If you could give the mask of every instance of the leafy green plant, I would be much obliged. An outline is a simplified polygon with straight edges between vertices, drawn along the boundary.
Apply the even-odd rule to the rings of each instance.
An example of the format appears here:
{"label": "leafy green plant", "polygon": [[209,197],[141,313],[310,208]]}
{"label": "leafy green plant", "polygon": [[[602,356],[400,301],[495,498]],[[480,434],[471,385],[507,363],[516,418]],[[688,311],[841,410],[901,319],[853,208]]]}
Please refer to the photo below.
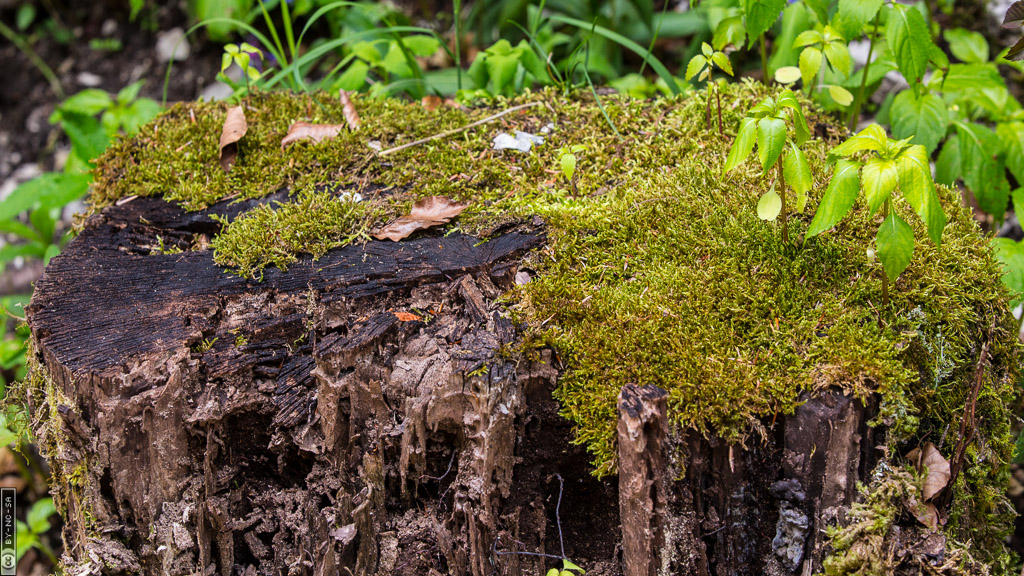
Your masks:
{"label": "leafy green plant", "polygon": [[576,175],[578,159],[576,155],[586,149],[581,145],[572,145],[572,146],[561,148],[558,151],[560,170],[572,188],[574,195],[578,193]]}
{"label": "leafy green plant", "polygon": [[253,65],[252,57],[261,58],[262,52],[257,48],[244,42],[239,45],[230,43],[225,45],[220,70],[219,78],[223,81],[227,81],[226,71],[233,65],[236,65],[242,72],[247,96],[250,92],[250,82],[254,82],[259,80],[261,76],[260,69]]}
{"label": "leafy green plant", "polygon": [[[773,167],[777,168],[775,183],[779,183],[780,197],[776,194],[774,184],[758,203],[759,216],[767,220],[773,220],[781,213],[783,241],[789,243],[788,224],[789,209],[786,192],[787,180],[797,194],[796,207],[802,211],[812,179],[809,164],[800,148],[810,136],[810,131],[796,96],[791,90],[785,89],[776,98],[768,97],[750,109],[747,115],[741,122],[736,139],[729,152],[723,172],[728,172],[739,166],[745,161],[756,145],[764,176]],[[790,147],[782,163],[778,162],[788,143]],[[793,125],[794,137],[790,138],[787,127],[788,122]]]}
{"label": "leafy green plant", "polygon": [[[91,89],[81,91],[60,104],[50,118],[51,123],[59,124],[71,141],[72,147],[63,173],[49,172],[23,183],[0,202],[0,232],[15,236],[23,242],[9,243],[0,248],[0,268],[17,257],[42,259],[46,262],[59,252],[64,240],[55,237],[63,206],[85,195],[92,180],[92,160],[102,154],[113,136],[119,133],[133,134],[160,111],[160,107],[154,100],[138,97],[143,82],[136,82],[124,88],[114,97],[101,90]],[[20,217],[27,212],[27,218]]]}
{"label": "leafy green plant", "polygon": [[[686,76],[687,82],[697,76],[699,81],[706,81],[707,87],[706,121],[707,129],[711,129],[711,100],[713,80],[712,73],[716,67],[730,76],[734,76],[731,63],[728,57],[724,52],[715,50],[706,42],[701,45],[702,53],[693,57],[687,65]],[[718,125],[720,134],[724,133],[723,129],[721,107],[721,92],[716,89],[717,101]]]}
{"label": "leafy green plant", "polygon": [[925,224],[929,238],[938,246],[947,219],[939,201],[930,170],[928,154],[923,145],[910,143],[908,139],[892,141],[878,124],[872,124],[833,149],[830,154],[830,160],[836,163],[834,174],[806,234],[806,238],[810,238],[831,228],[847,215],[862,191],[870,213],[874,215],[881,207],[884,220],[876,234],[875,249],[883,267],[883,298],[888,305],[888,282],[894,282],[910,263],[914,252],[915,240],[912,228],[898,213],[900,204],[894,201],[894,192],[898,189],[906,202]]}
{"label": "leafy green plant", "polygon": [[[46,262],[60,251],[61,242],[55,239],[56,226],[63,206],[84,195],[91,180],[91,175],[83,174],[52,173],[46,173],[19,186],[6,198],[0,202],[0,232],[14,235],[25,242],[9,243],[0,248],[0,269],[17,257],[42,259]],[[29,216],[26,223],[17,217],[27,211]]]}
{"label": "leafy green plant", "polygon": [[52,498],[42,498],[34,503],[29,509],[26,515],[26,522],[17,521],[17,557],[19,561],[29,549],[34,548],[38,550],[50,561],[53,566],[59,566],[59,561],[54,552],[42,538],[52,527],[49,518],[58,512]]}
{"label": "leafy green plant", "polygon": [[[805,91],[811,95],[824,88],[825,63],[845,77],[851,73],[852,61],[845,41],[842,35],[830,25],[819,26],[815,29],[804,31],[798,35],[793,46],[802,49],[799,59],[799,69]],[[829,95],[841,106],[846,106],[852,103],[853,97],[851,93],[840,85],[834,84],[828,86]]]}
{"label": "leafy green plant", "polygon": [[[59,105],[49,119],[51,124],[59,124],[72,140],[72,144],[87,154],[97,152],[90,156],[78,155],[86,162],[99,155],[106,147],[107,141],[120,132],[130,136],[138,132],[139,128],[157,115],[163,109],[157,102],[149,98],[138,97],[144,82],[140,80],[123,88],[113,97],[105,91],[97,89],[88,89],[81,91],[70,97]],[[98,114],[105,138],[101,136],[92,121]]]}

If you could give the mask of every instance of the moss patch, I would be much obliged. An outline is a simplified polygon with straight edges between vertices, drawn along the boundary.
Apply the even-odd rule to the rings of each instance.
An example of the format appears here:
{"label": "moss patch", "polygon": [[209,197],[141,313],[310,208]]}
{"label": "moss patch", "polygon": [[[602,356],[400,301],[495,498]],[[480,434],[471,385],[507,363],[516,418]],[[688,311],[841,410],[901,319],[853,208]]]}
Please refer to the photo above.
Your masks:
{"label": "moss patch", "polygon": [[[957,430],[975,377],[980,342],[988,342],[992,360],[984,365],[976,441],[969,452],[947,533],[1002,557],[1001,535],[1008,518],[1001,493],[1012,448],[1007,401],[1012,397],[1019,347],[991,248],[953,191],[939,191],[950,221],[937,248],[903,200],[893,204],[913,226],[919,242],[911,265],[892,287],[889,307],[881,305],[881,265],[866,254],[880,222],[861,205],[834,230],[806,242],[784,245],[778,225],[757,219],[755,202],[770,185],[752,159],[737,172],[721,175],[731,137],[704,130],[704,96],[646,102],[610,97],[603,104],[622,137],[615,135],[595,103],[547,92],[524,97],[544,103],[485,125],[388,156],[379,156],[370,144],[388,148],[464,125],[510,105],[501,101],[486,109],[429,111],[392,100],[355,100],[364,127],[318,144],[303,143],[281,150],[280,141],[293,121],[344,123],[341,105],[329,95],[256,94],[245,103],[249,127],[235,168],[226,176],[217,163],[217,141],[227,106],[219,104],[180,104],[143,129],[136,139],[119,141],[101,161],[91,201],[96,209],[129,194],[161,195],[195,210],[226,198],[258,197],[287,186],[291,202],[259,208],[235,220],[213,241],[217,262],[254,276],[266,265],[286,266],[301,251],[316,254],[364,238],[367,229],[403,212],[416,199],[436,193],[473,204],[454,224],[469,233],[486,233],[502,221],[540,214],[549,222],[550,246],[530,262],[540,275],[510,297],[522,320],[534,326],[533,341],[555,345],[569,368],[556,392],[564,413],[576,426],[578,440],[591,450],[598,475],[615,470],[615,398],[624,383],[656,384],[669,391],[672,423],[740,441],[753,421],[793,412],[803,393],[837,385],[865,397],[878,392],[882,403],[878,420],[892,431],[889,448],[894,455],[928,440],[942,446],[947,458],[955,439],[942,442],[948,430]],[[807,212],[790,217],[790,237],[801,240],[826,183],[825,154],[832,143],[816,137],[804,147],[816,177]],[[725,126],[734,128],[747,109],[768,92],[760,84],[732,84],[723,94]],[[491,149],[495,134],[520,130],[536,134],[553,125],[546,142],[527,154]],[[567,182],[559,169],[559,148],[581,145],[575,183]],[[833,123],[809,116],[820,137],[836,134]],[[364,196],[360,203],[336,199],[340,188]]]}

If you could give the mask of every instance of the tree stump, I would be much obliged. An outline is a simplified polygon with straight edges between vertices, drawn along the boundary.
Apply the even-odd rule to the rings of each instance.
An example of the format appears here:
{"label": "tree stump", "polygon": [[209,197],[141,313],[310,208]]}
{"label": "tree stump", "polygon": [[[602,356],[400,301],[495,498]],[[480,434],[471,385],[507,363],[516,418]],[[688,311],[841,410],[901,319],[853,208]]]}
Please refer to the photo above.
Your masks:
{"label": "tree stump", "polygon": [[[679,267],[703,269],[719,258],[730,264],[716,274],[730,281],[732,304],[712,320],[744,347],[745,330],[760,330],[762,340],[733,356],[734,345],[719,345],[714,382],[665,380],[673,392],[649,382],[615,383],[616,396],[596,388],[590,420],[559,406],[551,396],[566,367],[555,351],[526,340],[500,299],[516,283],[528,282],[537,259],[559,254],[541,218],[528,218],[493,229],[486,239],[428,230],[400,242],[371,241],[300,259],[285,271],[267,267],[260,282],[227,273],[215,263],[208,243],[224,223],[257,206],[288,198],[286,191],[191,212],[156,197],[125,197],[115,203],[110,183],[155,145],[156,127],[143,140],[122,144],[121,157],[104,175],[108,206],[88,220],[39,281],[27,315],[34,348],[28,389],[38,439],[54,471],[54,497],[66,521],[64,562],[71,574],[195,575],[541,575],[567,558],[591,575],[805,575],[821,572],[831,557],[835,574],[903,566],[908,572],[951,573],[967,549],[947,547],[944,535],[915,514],[964,514],[949,532],[964,541],[977,536],[999,557],[997,483],[1009,433],[1005,398],[1018,356],[1002,293],[950,282],[933,291],[929,282],[980,262],[966,277],[998,283],[998,273],[966,210],[951,217],[950,249],[921,246],[922,273],[902,288],[962,316],[942,319],[960,332],[944,340],[943,326],[910,305],[884,334],[870,288],[874,278],[860,243],[817,239],[818,246],[784,246],[752,210],[756,195],[729,182],[725,191],[719,168],[726,143],[715,141],[661,166],[631,165],[666,128],[693,135],[704,106],[623,102],[617,110],[640,123],[631,136],[590,133],[597,120],[570,135],[610,152],[594,164],[587,192],[600,201],[620,197],[618,209],[650,212],[644,236],[651,242],[709,239]],[[942,442],[954,413],[976,486],[961,482],[954,490],[963,512],[916,500],[924,470],[913,472],[902,457],[920,437],[885,438],[894,421]],[[708,395],[692,394],[696,407],[732,407],[714,396],[737,369],[752,392],[722,397],[745,399],[791,376],[787,366],[751,379],[758,365],[797,358],[805,378],[732,419],[729,432],[701,420],[680,427],[680,388],[711,390]],[[761,301],[763,317],[746,317],[747,288],[775,287],[780,278],[818,298],[834,295],[833,286],[859,282],[857,293],[840,292],[864,314],[832,326],[818,309],[781,312]],[[430,183],[516,173],[520,184],[547,176],[553,163],[493,155],[489,135],[442,150],[463,155]],[[330,151],[366,179],[409,176],[416,159],[365,158],[363,134]],[[251,101],[255,140],[243,153],[281,154],[280,136],[288,125],[270,114],[290,96],[256,96]],[[618,477],[598,479],[573,426],[606,424]],[[634,288],[637,301],[645,297],[641,254],[603,263],[593,281]],[[591,286],[550,298],[570,322],[590,317]],[[209,135],[211,107],[179,108],[166,115],[163,134],[174,122]],[[803,337],[775,358],[769,334],[800,319]],[[574,102],[532,107],[530,114],[550,114],[568,131],[579,112]],[[654,320],[673,327],[684,315],[658,307],[641,310],[630,321]],[[407,117],[397,105],[374,103],[381,118],[376,133]],[[562,194],[573,219],[584,200],[574,190],[531,189],[530,195]],[[192,144],[190,132],[161,145],[174,151],[193,145],[215,160],[214,143]],[[845,231],[857,240],[874,238],[870,214]],[[808,351],[812,343],[835,338],[859,347],[850,359],[840,345]],[[681,287],[676,298],[706,297],[697,281]],[[855,531],[835,550],[826,529]],[[957,364],[941,364],[947,341],[956,346]],[[574,231],[585,238],[616,238],[611,232],[584,229]],[[548,115],[519,119],[539,133]],[[626,197],[636,178],[647,197]],[[596,241],[587,256],[597,260],[605,246]],[[858,493],[858,483],[873,483],[874,492]],[[173,255],[165,247],[200,247]],[[936,331],[917,339],[915,326]]]}

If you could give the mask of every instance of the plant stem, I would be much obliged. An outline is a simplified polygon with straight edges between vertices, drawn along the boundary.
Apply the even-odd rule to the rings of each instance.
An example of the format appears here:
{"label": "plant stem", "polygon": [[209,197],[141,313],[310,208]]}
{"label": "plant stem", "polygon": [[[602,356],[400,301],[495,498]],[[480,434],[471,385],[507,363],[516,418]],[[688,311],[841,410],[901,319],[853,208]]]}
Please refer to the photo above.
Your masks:
{"label": "plant stem", "polygon": [[767,52],[765,35],[763,33],[759,39],[760,51],[762,70],[763,84],[768,85],[769,83],[767,56]]}
{"label": "plant stem", "polygon": [[[888,308],[889,304],[889,285],[888,276],[883,262],[882,270],[883,269],[882,275],[883,287],[883,305]],[[884,203],[883,208],[883,217],[884,219],[888,218],[891,200],[887,199]]]}
{"label": "plant stem", "polygon": [[781,159],[776,163],[778,179],[780,186],[780,194],[782,205],[781,216],[783,240],[786,244],[789,244],[788,223],[788,210],[787,203],[786,186],[783,168],[783,163]]}
{"label": "plant stem", "polygon": [[710,106],[712,93],[711,70],[709,61],[707,85],[706,110],[706,126],[707,130],[711,130],[711,115]]}
{"label": "plant stem", "polygon": [[[873,51],[875,39],[875,34],[869,33],[869,49],[866,62],[862,72],[862,79],[848,123],[849,130],[853,131],[856,127],[856,123],[859,118],[860,113],[863,103],[866,86],[866,82],[872,61],[871,59]],[[872,32],[877,32],[879,15],[876,12]]]}
{"label": "plant stem", "polygon": [[723,124],[722,120],[721,95],[720,89],[716,85],[715,94],[716,92],[717,101],[718,123],[720,135],[724,135]]}
{"label": "plant stem", "polygon": [[823,61],[818,73],[816,84],[809,97],[813,99],[813,94],[821,90],[824,82],[824,77],[825,69],[828,64],[824,60],[824,56]]}
{"label": "plant stem", "polygon": [[457,89],[462,91],[462,75],[461,52],[461,41],[460,37],[461,33],[461,0],[454,0],[453,10],[455,35],[455,60],[457,75]]}

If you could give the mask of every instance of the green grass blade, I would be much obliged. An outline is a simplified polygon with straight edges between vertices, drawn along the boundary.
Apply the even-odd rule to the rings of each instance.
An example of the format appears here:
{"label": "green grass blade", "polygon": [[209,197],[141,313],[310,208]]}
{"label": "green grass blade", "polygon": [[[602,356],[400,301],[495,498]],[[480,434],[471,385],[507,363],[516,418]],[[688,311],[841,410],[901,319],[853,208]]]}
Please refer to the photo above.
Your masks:
{"label": "green grass blade", "polygon": [[651,67],[667,84],[673,95],[680,95],[680,91],[675,78],[658,58],[643,47],[632,40],[615,32],[601,26],[565,16],[554,14],[549,17],[552,21],[569,25],[584,30],[591,30],[596,34],[617,43],[649,61]]}
{"label": "green grass blade", "polygon": [[305,65],[310,65],[326,54],[341,46],[390,32],[397,33],[419,33],[437,36],[434,32],[426,28],[410,26],[396,26],[388,28],[368,30],[332,40],[312,49],[295,60],[272,76],[263,86],[268,89],[274,87],[295,70],[301,70]]}

